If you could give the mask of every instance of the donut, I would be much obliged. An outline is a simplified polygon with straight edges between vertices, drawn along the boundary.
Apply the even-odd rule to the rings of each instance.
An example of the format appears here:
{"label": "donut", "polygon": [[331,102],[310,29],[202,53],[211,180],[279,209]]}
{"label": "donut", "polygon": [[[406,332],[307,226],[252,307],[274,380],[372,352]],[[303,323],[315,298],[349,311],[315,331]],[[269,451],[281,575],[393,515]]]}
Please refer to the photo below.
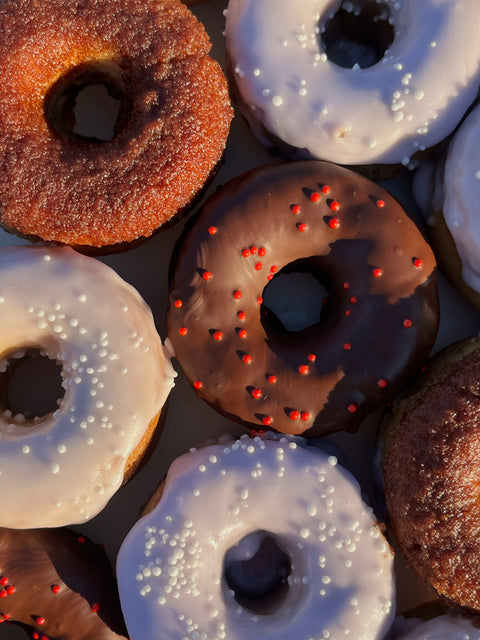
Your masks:
{"label": "donut", "polygon": [[[210,42],[203,26],[180,0],[126,0],[122,3],[69,0],[47,0],[39,6],[34,0],[9,0],[0,7],[0,221],[7,230],[31,238],[83,247],[122,249],[178,218],[202,189],[222,157],[232,115],[225,78],[217,62],[209,57]],[[117,101],[118,115],[110,138],[79,134],[74,103],[83,90],[101,86]]]}
{"label": "donut", "polygon": [[408,563],[423,580],[451,602],[480,612],[480,542],[478,538],[478,526],[480,515],[478,504],[479,467],[478,456],[480,401],[480,338],[467,338],[449,346],[434,356],[426,369],[396,405],[384,427],[382,442],[382,468],[386,502],[393,532]]}
{"label": "donut", "polygon": [[236,102],[262,144],[275,149],[294,159],[320,159],[342,164],[363,166],[370,165],[411,166],[415,155],[435,145],[451,133],[475,98],[480,79],[480,43],[471,41],[480,28],[480,17],[476,0],[439,0],[433,3],[422,0],[343,1],[339,0],[306,0],[280,3],[276,0],[229,0],[226,18],[226,40],[229,74]]}
{"label": "donut", "polygon": [[[209,198],[180,241],[173,258],[166,329],[176,358],[197,395],[228,418],[257,429],[267,426],[281,432],[315,437],[343,429],[354,429],[372,411],[389,402],[428,355],[438,328],[438,304],[435,259],[423,236],[393,197],[373,182],[348,169],[320,161],[301,161],[255,168],[231,180]],[[328,292],[315,322],[298,330],[289,330],[266,301],[269,288],[281,277],[291,273],[308,274]],[[320,303],[324,294],[313,291]],[[316,302],[313,295],[306,306]]]}
{"label": "donut", "polygon": [[81,255],[69,247],[9,246],[0,250],[0,328],[2,339],[0,354],[0,377],[8,376],[8,368],[31,351],[55,361],[61,372],[62,399],[48,414],[29,417],[21,413],[13,413],[2,392],[0,399],[0,494],[2,498],[1,526],[17,529],[52,527],[85,522],[101,511],[114,493],[133,474],[154,434],[158,419],[173,384],[174,372],[156,330],[150,309],[134,288],[124,281],[109,267],[94,258]]}
{"label": "donut", "polygon": [[117,587],[112,568],[104,550],[87,537],[68,528],[16,530],[0,527],[0,623],[19,625],[29,630],[32,638],[55,640],[83,640],[87,638],[98,640],[116,640],[128,638],[120,606]]}
{"label": "donut", "polygon": [[400,616],[395,622],[392,628],[392,632],[388,636],[388,640],[480,640],[480,628],[469,618],[458,615],[445,614],[429,620],[411,619],[408,620]]}
{"label": "donut", "polygon": [[480,174],[478,162],[478,146],[480,142],[480,107],[476,106],[461,124],[447,147],[432,161],[419,168],[414,178],[413,192],[427,222],[427,233],[437,256],[440,267],[450,281],[471,303],[480,309],[480,262],[479,258],[480,232],[476,214],[478,198],[480,197]]}
{"label": "donut", "polygon": [[308,640],[313,637],[339,638],[350,635],[380,640],[391,623],[394,609],[393,555],[370,508],[362,500],[359,486],[351,474],[337,464],[335,457],[305,445],[305,441],[281,436],[278,440],[268,434],[223,441],[194,450],[176,459],[169,470],[160,502],[134,525],[121,546],[117,560],[117,576],[121,603],[131,640],[151,638],[161,629],[161,637],[170,639],[199,638],[239,640],[272,637],[282,640]]}

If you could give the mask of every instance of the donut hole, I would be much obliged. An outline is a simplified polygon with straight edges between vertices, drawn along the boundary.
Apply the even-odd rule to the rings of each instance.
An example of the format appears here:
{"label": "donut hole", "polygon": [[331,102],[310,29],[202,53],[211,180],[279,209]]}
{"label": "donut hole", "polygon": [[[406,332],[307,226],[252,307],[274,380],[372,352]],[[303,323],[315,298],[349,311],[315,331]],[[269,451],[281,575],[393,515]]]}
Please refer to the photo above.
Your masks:
{"label": "donut hole", "polygon": [[288,579],[292,571],[292,564],[290,556],[276,536],[266,531],[258,530],[248,534],[227,551],[224,558],[224,576],[227,586],[240,606],[254,613],[263,615],[272,614],[280,608],[288,595],[289,587]]}
{"label": "donut hole", "polygon": [[46,98],[44,107],[46,120],[55,134],[67,139],[95,143],[103,143],[113,140],[125,127],[131,116],[132,104],[121,77],[120,71],[114,63],[101,63],[80,65],[61,77],[50,90]]}
{"label": "donut hole", "polygon": [[321,322],[325,309],[325,305],[329,294],[326,286],[319,274],[312,272],[307,264],[299,261],[294,265],[290,265],[278,272],[265,288],[263,292],[262,319],[266,324],[279,329],[291,332],[297,332]]}
{"label": "donut hole", "polygon": [[343,2],[333,16],[320,25],[320,45],[330,61],[343,68],[352,68],[356,66],[363,68],[371,67],[381,60],[392,43],[395,36],[395,31],[390,19],[390,10],[386,3],[369,0],[352,0],[348,2]]}
{"label": "donut hole", "polygon": [[11,413],[17,422],[25,422],[26,426],[35,423],[51,414],[57,409],[64,396],[64,389],[62,385],[62,367],[54,360],[38,349],[17,350],[3,359],[0,374],[0,404],[3,410]]}

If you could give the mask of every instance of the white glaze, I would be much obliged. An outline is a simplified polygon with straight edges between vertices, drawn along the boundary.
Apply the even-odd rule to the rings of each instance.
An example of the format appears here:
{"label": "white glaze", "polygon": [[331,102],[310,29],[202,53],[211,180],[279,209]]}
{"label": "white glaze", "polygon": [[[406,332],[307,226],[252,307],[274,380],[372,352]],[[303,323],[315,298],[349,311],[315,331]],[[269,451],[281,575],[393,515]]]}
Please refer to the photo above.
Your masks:
{"label": "white glaze", "polygon": [[[285,2],[278,0],[230,0],[226,17],[226,45],[235,73],[235,81],[246,107],[244,114],[261,137],[256,121],[281,140],[301,150],[298,156],[323,159],[342,164],[402,163],[408,165],[413,154],[440,141],[452,131],[475,98],[480,78],[480,10],[476,0],[385,0],[395,31],[394,41],[381,60],[369,68],[344,69],[330,61],[319,45],[319,30],[341,5],[340,0],[300,0]],[[355,8],[359,2],[344,3]]]}
{"label": "white glaze", "polygon": [[[162,498],[156,507],[139,521],[128,534],[119,552],[117,571],[122,606],[131,640],[253,640],[263,638],[282,640],[316,640],[350,638],[357,640],[381,640],[393,619],[394,585],[392,571],[393,557],[369,507],[362,501],[358,484],[349,473],[337,465],[336,458],[305,444],[302,439],[268,436],[251,438],[245,436],[234,442],[206,446],[178,458],[171,466]],[[222,568],[225,553],[245,536],[259,530],[268,530],[289,553],[293,566],[287,598],[276,612],[257,616],[240,606],[226,586]],[[253,551],[254,539],[241,552]]]}
{"label": "white glaze", "polygon": [[166,358],[149,308],[134,288],[124,281],[109,267],[95,259],[83,256],[68,248],[23,246],[0,249],[0,367],[5,368],[9,354],[30,347],[39,349],[60,364],[65,394],[57,411],[26,427],[21,417],[5,412],[0,416],[0,491],[2,505],[0,526],[15,528],[50,527],[83,522],[90,519],[100,511],[123,482],[126,459],[140,441],[150,422],[161,409],[173,385],[174,371]]}
{"label": "white glaze", "polygon": [[457,616],[449,615],[445,614],[427,621],[415,619],[406,619],[402,617],[397,618],[392,629],[392,633],[388,637],[389,640],[480,640],[480,629],[474,627],[468,619]]}
{"label": "white glaze", "polygon": [[475,107],[459,128],[449,147],[445,164],[437,171],[435,191],[430,204],[434,209],[442,211],[445,221],[452,236],[462,263],[462,278],[475,291],[480,292],[480,218],[478,214],[478,204],[480,200],[480,107]]}

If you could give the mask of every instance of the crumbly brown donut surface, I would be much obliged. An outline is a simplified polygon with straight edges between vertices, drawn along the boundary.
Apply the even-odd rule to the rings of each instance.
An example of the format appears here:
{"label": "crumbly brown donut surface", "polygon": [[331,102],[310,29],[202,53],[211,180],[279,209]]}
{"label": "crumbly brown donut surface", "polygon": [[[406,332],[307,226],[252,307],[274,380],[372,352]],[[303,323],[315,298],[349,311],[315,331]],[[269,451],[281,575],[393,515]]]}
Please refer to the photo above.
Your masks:
{"label": "crumbly brown donut surface", "polygon": [[[126,0],[121,3],[91,0],[6,0],[0,8],[0,222],[6,228],[20,234],[76,245],[107,246],[147,237],[186,208],[205,183],[222,156],[232,115],[225,78],[218,64],[209,57],[210,42],[204,28],[180,0]],[[121,102],[113,139],[104,141],[82,137],[75,132],[74,102],[80,89],[96,83],[103,84]]]}
{"label": "crumbly brown donut surface", "polygon": [[383,463],[386,498],[393,528],[402,550],[413,569],[442,595],[460,605],[476,610],[480,610],[480,406],[480,339],[473,338],[450,347],[435,358],[425,374],[420,386],[403,400],[393,414],[392,421],[387,429]]}

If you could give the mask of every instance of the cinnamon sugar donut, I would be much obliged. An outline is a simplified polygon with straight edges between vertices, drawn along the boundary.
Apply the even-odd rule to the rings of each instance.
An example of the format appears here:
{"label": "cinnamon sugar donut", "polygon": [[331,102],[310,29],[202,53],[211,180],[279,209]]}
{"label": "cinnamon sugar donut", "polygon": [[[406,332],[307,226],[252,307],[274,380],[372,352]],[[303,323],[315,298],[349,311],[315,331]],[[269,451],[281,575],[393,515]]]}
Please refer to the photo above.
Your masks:
{"label": "cinnamon sugar donut", "polygon": [[[148,236],[188,207],[207,181],[222,156],[232,114],[224,75],[216,62],[209,57],[210,42],[204,28],[180,0],[127,0],[123,3],[70,0],[46,0],[39,5],[33,0],[6,0],[0,7],[0,222],[7,229],[26,236],[73,245],[100,247],[119,246]],[[83,88],[103,85],[120,104],[112,140],[84,137],[75,131],[74,102]]]}
{"label": "cinnamon sugar donut", "polygon": [[15,528],[53,527],[85,522],[101,511],[116,491],[136,469],[156,429],[159,417],[173,385],[174,372],[155,327],[151,311],[135,289],[125,282],[110,268],[96,259],[84,256],[67,247],[22,246],[0,249],[0,380],[9,370],[13,361],[32,349],[56,362],[61,371],[61,384],[64,393],[54,410],[44,415],[30,417],[14,412],[0,396],[0,492],[2,498],[0,526]]}
{"label": "cinnamon sugar donut", "polygon": [[362,499],[359,485],[334,457],[306,444],[305,440],[274,436],[268,433],[261,437],[229,439],[192,451],[175,460],[170,469],[160,501],[134,525],[121,546],[117,562],[117,575],[121,601],[131,640],[181,640],[199,638],[214,640],[257,640],[274,637],[280,640],[303,640],[354,637],[382,640],[393,619],[395,587],[393,576],[393,554],[372,511]]}
{"label": "cinnamon sugar donut", "polygon": [[479,491],[480,483],[480,339],[476,337],[451,345],[435,356],[407,394],[394,408],[390,419],[385,427],[382,464],[386,501],[393,529],[401,549],[411,567],[442,596],[461,606],[480,611],[480,540],[478,534],[480,523]]}
{"label": "cinnamon sugar donut", "polygon": [[[256,168],[230,181],[210,197],[181,240],[172,267],[167,325],[175,355],[197,395],[225,416],[257,428],[267,426],[281,432],[318,436],[342,429],[355,429],[370,412],[388,403],[428,356],[438,328],[438,301],[435,258],[423,235],[391,196],[376,184],[347,169],[317,160]],[[327,293],[317,321],[297,331],[287,329],[266,302],[267,287],[286,273],[306,273],[325,286]]]}
{"label": "cinnamon sugar donut", "polygon": [[0,622],[7,624],[18,624],[30,630],[32,637],[41,640],[124,640],[128,637],[119,602],[117,586],[112,568],[103,549],[86,537],[66,528],[19,530],[0,528]]}
{"label": "cinnamon sugar donut", "polygon": [[[346,165],[411,165],[412,157],[442,140],[454,129],[476,97],[480,76],[480,43],[476,37],[480,27],[480,17],[477,0],[347,0],[303,0],[295,2],[272,0],[229,0],[226,18],[226,42],[229,70],[239,107],[262,144],[278,150],[294,159],[318,158]],[[338,54],[353,55],[344,62]]]}

